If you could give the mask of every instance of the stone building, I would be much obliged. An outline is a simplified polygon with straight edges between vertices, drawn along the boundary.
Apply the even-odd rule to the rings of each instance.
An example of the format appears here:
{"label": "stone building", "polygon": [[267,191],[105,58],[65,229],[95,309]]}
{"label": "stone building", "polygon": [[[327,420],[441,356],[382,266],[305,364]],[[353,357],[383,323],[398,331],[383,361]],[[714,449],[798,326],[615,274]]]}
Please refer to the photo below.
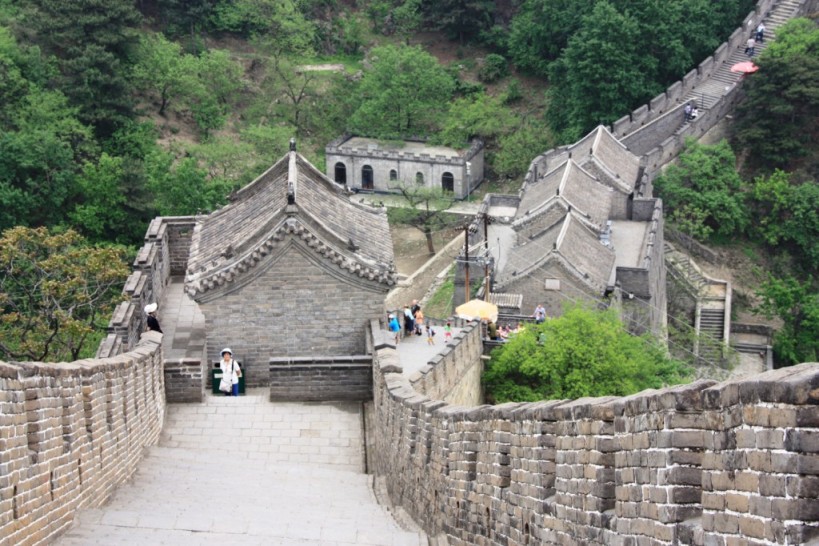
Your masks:
{"label": "stone building", "polygon": [[382,316],[385,296],[396,278],[392,244],[385,210],[350,201],[348,189],[330,180],[294,150],[293,144],[289,153],[250,184],[235,193],[230,204],[197,221],[192,238],[184,290],[199,304],[207,325],[207,357],[211,362],[218,360],[221,347],[229,346],[248,371],[248,385],[266,385],[270,358],[353,355],[365,353],[365,327],[370,319]]}
{"label": "stone building", "polygon": [[397,185],[404,183],[431,188],[439,188],[453,193],[459,199],[466,198],[484,178],[484,143],[474,139],[467,150],[458,150],[441,146],[434,146],[418,140],[408,140],[398,144],[385,142],[374,139],[345,135],[327,145],[326,152],[327,175],[336,182],[356,191],[394,192]]}
{"label": "stone building", "polygon": [[[532,162],[509,223],[495,225],[489,235],[490,241],[506,241],[496,249],[495,262],[497,266],[492,293],[522,296],[520,314],[531,314],[538,304],[543,304],[550,316],[558,316],[566,303],[584,301],[598,302],[604,299],[620,308],[624,321],[634,333],[662,332],[666,322],[665,268],[663,258],[663,226],[661,200],[643,196],[648,190],[638,158],[629,153],[602,125],[576,143],[544,153]],[[491,195],[481,211],[494,217]],[[509,199],[504,199],[503,207],[508,209]],[[481,230],[475,229],[476,238],[480,238]]]}

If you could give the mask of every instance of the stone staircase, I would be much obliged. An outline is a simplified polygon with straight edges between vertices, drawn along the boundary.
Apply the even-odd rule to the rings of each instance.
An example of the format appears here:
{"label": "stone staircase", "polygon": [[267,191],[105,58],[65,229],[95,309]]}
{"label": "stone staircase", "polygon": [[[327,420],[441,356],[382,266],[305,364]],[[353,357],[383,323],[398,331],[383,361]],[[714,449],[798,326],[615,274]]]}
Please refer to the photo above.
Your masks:
{"label": "stone staircase", "polygon": [[730,309],[731,293],[730,282],[712,278],[703,273],[691,258],[679,251],[670,242],[665,242],[664,250],[666,267],[669,273],[686,285],[696,300],[695,331],[700,340],[694,348],[695,354],[707,363],[717,365],[724,359],[724,349],[727,345],[730,328]]}
{"label": "stone staircase", "polygon": [[223,545],[256,546],[266,544],[356,546],[429,546],[427,537],[406,514],[378,502],[379,493],[386,501],[384,490],[374,487],[372,476],[364,473],[364,446],[361,405],[353,402],[319,403],[271,403],[267,389],[248,389],[247,396],[233,397],[207,395],[204,404],[169,404],[159,446],[150,447],[131,481],[119,487],[106,506],[79,511],[73,527],[56,542],[56,546],[77,546],[125,544]]}
{"label": "stone staircase", "polygon": [[[710,110],[726,92],[742,78],[742,74],[731,72],[730,67],[737,63],[750,60],[744,52],[744,47],[740,47],[731,53],[727,61],[714,71],[708,80],[689,92],[684,98],[682,102],[695,102],[700,111]],[[777,2],[771,11],[767,13],[763,19],[766,27],[765,34],[765,42],[756,44],[754,58],[758,57],[771,41],[775,40],[775,33],[776,29],[793,17],[800,4],[800,0],[782,0]],[[747,34],[750,38],[752,29],[747,29]],[[683,122],[683,127],[689,122]]]}

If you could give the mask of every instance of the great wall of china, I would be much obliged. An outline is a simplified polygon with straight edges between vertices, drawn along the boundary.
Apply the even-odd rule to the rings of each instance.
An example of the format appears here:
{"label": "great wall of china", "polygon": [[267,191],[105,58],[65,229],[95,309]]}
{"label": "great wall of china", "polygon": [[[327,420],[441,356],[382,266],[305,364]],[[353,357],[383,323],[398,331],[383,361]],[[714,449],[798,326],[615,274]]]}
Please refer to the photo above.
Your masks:
{"label": "great wall of china", "polygon": [[[478,329],[464,329],[450,352],[411,379],[403,378],[395,350],[373,322],[369,344],[373,359],[373,401],[367,414],[374,432],[367,442],[372,471],[385,479],[391,502],[404,508],[433,537],[443,536],[449,544],[656,544],[660,545],[809,544],[819,540],[819,363],[808,363],[732,383],[703,382],[626,397],[485,406],[466,403],[480,397]],[[151,224],[125,290],[129,297],[116,311],[97,358],[69,363],[0,363],[0,546],[49,544],[70,526],[76,509],[99,506],[136,471],[146,447],[155,444],[162,429],[166,403],[202,399],[206,359],[168,361],[161,351],[161,335],[141,332],[141,307],[160,298],[171,276],[183,273],[194,218],[158,218]],[[805,12],[807,2],[762,0],[730,40],[668,91],[614,124],[612,132],[643,156],[645,169],[652,169],[678,155],[686,135],[701,136],[732,108],[741,90],[731,87],[695,123],[680,127],[682,103],[725,63],[751,23],[779,9],[790,10],[789,17]]]}

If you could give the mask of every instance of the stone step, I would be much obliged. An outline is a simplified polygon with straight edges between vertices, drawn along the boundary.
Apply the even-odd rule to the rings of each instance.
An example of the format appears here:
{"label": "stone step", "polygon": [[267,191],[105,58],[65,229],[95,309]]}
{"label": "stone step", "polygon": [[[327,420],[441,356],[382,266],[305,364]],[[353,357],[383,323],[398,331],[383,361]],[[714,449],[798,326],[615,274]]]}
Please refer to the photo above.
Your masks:
{"label": "stone step", "polygon": [[246,397],[207,396],[203,404],[169,404],[160,445],[148,449],[132,480],[119,488],[105,508],[80,511],[73,527],[55,543],[59,546],[125,544],[313,544],[418,546],[428,544],[423,532],[403,529],[384,506],[377,502],[370,475],[363,473],[363,437],[360,403],[307,404],[267,402],[265,389],[249,389]]}

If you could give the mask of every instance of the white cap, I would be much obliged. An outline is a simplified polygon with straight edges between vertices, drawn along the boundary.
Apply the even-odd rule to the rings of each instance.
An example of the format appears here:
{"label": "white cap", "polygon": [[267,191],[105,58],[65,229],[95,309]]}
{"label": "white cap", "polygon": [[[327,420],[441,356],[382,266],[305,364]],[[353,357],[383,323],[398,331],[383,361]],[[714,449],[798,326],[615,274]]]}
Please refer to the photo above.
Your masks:
{"label": "white cap", "polygon": [[144,309],[145,313],[149,313],[148,314],[152,313],[156,311],[158,307],[158,303],[152,303],[150,304],[145,306]]}
{"label": "white cap", "polygon": [[219,354],[223,356],[225,353],[229,353],[232,357],[232,351],[231,349],[226,347],[227,348],[222,349],[221,353]]}

